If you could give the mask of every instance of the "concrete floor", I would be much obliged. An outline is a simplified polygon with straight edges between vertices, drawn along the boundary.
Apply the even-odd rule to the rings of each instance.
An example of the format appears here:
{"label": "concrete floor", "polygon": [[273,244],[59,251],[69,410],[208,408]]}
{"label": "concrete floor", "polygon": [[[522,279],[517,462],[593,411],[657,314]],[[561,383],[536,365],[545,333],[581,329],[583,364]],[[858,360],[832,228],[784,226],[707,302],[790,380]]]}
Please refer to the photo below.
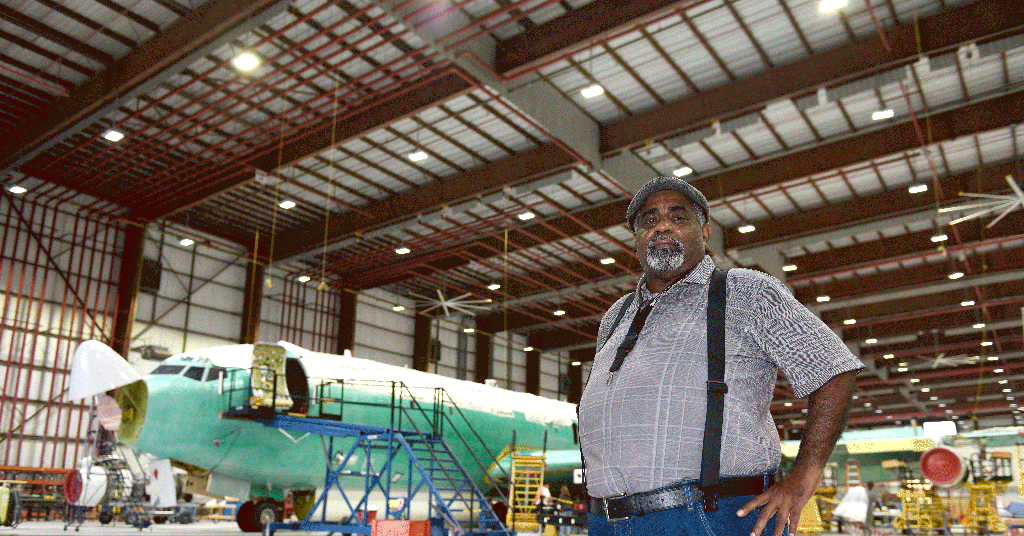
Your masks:
{"label": "concrete floor", "polygon": [[[102,525],[96,521],[87,521],[81,525],[77,533],[74,526],[68,528],[65,533],[63,522],[49,521],[37,521],[25,522],[13,529],[6,527],[0,527],[0,536],[8,534],[42,536],[74,535],[95,536],[134,536],[167,535],[260,534],[258,533],[242,533],[234,522],[222,521],[216,522],[206,520],[187,525],[175,524],[159,524],[141,530],[119,523],[108,525]],[[276,534],[302,536],[309,535],[324,536],[325,532],[302,532],[280,531]],[[517,532],[522,536],[538,536],[537,532]]]}

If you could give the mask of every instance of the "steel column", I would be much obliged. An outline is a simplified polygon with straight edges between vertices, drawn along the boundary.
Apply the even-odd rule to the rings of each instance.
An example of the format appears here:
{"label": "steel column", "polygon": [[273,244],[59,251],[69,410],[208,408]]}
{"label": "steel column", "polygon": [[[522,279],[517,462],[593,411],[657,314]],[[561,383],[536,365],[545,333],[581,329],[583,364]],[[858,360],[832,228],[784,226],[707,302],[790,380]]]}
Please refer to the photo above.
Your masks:
{"label": "steel column", "polygon": [[143,227],[135,225],[126,225],[123,233],[120,272],[117,290],[117,301],[112,342],[111,347],[123,357],[127,358],[130,348],[133,322],[135,317],[142,266],[145,231]]}

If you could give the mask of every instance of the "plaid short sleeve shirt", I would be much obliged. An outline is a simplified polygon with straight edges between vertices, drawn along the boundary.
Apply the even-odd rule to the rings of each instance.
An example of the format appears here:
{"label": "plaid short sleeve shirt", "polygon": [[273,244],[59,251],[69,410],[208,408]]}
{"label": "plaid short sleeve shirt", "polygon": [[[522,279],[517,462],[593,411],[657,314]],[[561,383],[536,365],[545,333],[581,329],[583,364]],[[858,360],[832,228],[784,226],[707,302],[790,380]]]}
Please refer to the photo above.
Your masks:
{"label": "plaid short sleeve shirt", "polygon": [[[598,341],[607,341],[598,351],[579,406],[579,431],[581,448],[586,463],[588,492],[595,497],[636,493],[699,477],[706,405],[707,354],[706,317],[709,282],[714,265],[708,255],[687,276],[658,295],[651,295],[641,280],[637,295],[613,333],[610,325],[626,298],[613,305],[602,320]],[[864,368],[835,333],[794,298],[788,288],[778,279],[754,270],[732,269],[727,278],[726,335],[726,382],[729,387],[725,402],[720,473],[724,476],[743,476],[775,471],[781,460],[779,436],[769,410],[778,369],[786,375],[797,397],[807,396],[837,374]],[[656,301],[635,345],[610,384],[606,384],[609,368],[639,305],[649,299]]]}

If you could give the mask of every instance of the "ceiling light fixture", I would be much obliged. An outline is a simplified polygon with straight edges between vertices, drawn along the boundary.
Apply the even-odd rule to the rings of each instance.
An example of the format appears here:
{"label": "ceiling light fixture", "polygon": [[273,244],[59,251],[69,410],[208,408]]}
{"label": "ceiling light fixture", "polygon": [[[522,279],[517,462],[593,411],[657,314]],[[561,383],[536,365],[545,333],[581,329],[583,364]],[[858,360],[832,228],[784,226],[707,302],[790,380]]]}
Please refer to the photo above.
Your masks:
{"label": "ceiling light fixture", "polygon": [[310,276],[306,275],[302,275],[297,278],[297,281],[301,283],[305,283],[311,280]]}
{"label": "ceiling light fixture", "polygon": [[830,297],[826,295],[821,295],[816,298],[817,302],[821,303],[830,301]]}
{"label": "ceiling light fixture", "polygon": [[251,52],[244,52],[232,58],[232,63],[236,69],[247,72],[253,70],[261,64],[260,60],[256,55]]}
{"label": "ceiling light fixture", "polygon": [[989,361],[997,361],[999,360],[999,356],[990,356],[986,359]]}
{"label": "ceiling light fixture", "polygon": [[792,264],[788,264],[783,266],[782,269],[784,272],[788,272],[797,270],[797,266]]}
{"label": "ceiling light fixture", "polygon": [[945,234],[939,234],[941,235],[932,236],[930,240],[935,243],[939,242],[943,242],[947,240],[948,240],[948,236]]}
{"label": "ceiling light fixture", "polygon": [[908,188],[908,192],[912,194],[921,193],[925,192],[929,189],[927,184],[915,184],[917,185],[912,185]]}
{"label": "ceiling light fixture", "polygon": [[195,243],[193,239],[189,238],[185,237],[187,238],[182,238],[178,241],[181,246],[188,247],[194,244]]}
{"label": "ceiling light fixture", "polygon": [[866,339],[865,342],[867,344],[875,344],[879,341],[875,338],[868,338],[870,339]]}
{"label": "ceiling light fixture", "polygon": [[293,208],[297,205],[296,204],[295,202],[290,200],[284,200],[278,204],[279,207],[286,210]]}
{"label": "ceiling light fixture", "polygon": [[536,216],[534,213],[528,211],[523,213],[522,213],[517,216],[520,220],[525,221],[532,219]]}
{"label": "ceiling light fixture", "polygon": [[783,404],[787,407],[789,407],[793,406],[793,404],[792,402],[786,402]]}
{"label": "ceiling light fixture", "polygon": [[972,326],[975,329],[981,329],[985,327],[987,325],[984,323],[977,323]]}
{"label": "ceiling light fixture", "polygon": [[474,333],[476,329],[468,327],[466,328],[464,328],[463,331],[465,333]]}
{"label": "ceiling light fixture", "polygon": [[896,370],[898,370],[898,372],[908,372],[909,370],[909,368],[905,367],[900,367]]}
{"label": "ceiling light fixture", "polygon": [[495,282],[488,285],[487,288],[492,291],[497,290],[501,288],[501,284]]}
{"label": "ceiling light fixture", "polygon": [[399,255],[403,255],[407,254],[411,252],[410,248],[403,246],[401,246],[394,249],[395,253]]}
{"label": "ceiling light fixture", "polygon": [[116,130],[111,129],[107,131],[103,134],[103,138],[109,141],[113,142],[117,142],[124,138],[124,134]]}
{"label": "ceiling light fixture", "polygon": [[405,310],[406,309],[404,306],[400,305],[397,305],[392,307],[392,310],[396,312],[400,312]]}
{"label": "ceiling light fixture", "polygon": [[926,387],[922,388],[921,387],[921,392],[925,393],[930,392],[930,388]]}
{"label": "ceiling light fixture", "polygon": [[893,353],[892,355],[891,353],[889,354],[884,354],[883,357],[885,359],[892,359],[895,357]]}
{"label": "ceiling light fixture", "polygon": [[980,344],[980,346],[986,347],[988,346],[992,346],[994,342],[990,341],[982,341]]}
{"label": "ceiling light fixture", "polygon": [[847,319],[842,322],[846,325],[852,325],[856,324],[856,319],[854,319],[850,318],[852,319]]}
{"label": "ceiling light fixture", "polygon": [[594,84],[582,89],[580,92],[583,97],[588,99],[599,96],[605,92],[602,86],[598,84]]}
{"label": "ceiling light fixture", "polygon": [[959,304],[963,307],[967,307],[975,305],[975,301],[971,300],[965,300]]}
{"label": "ceiling light fixture", "polygon": [[694,171],[688,166],[684,166],[673,170],[673,174],[677,177],[683,177],[691,174]]}
{"label": "ceiling light fixture", "polygon": [[950,273],[948,276],[949,279],[954,280],[961,278],[964,276],[964,272],[955,271],[957,272]]}
{"label": "ceiling light fixture", "polygon": [[878,121],[879,120],[891,119],[894,115],[894,110],[890,109],[886,109],[884,110],[879,110],[872,113],[872,120]]}
{"label": "ceiling light fixture", "polygon": [[1006,388],[1004,388],[1001,392],[1008,393],[1012,392],[1012,389]]}
{"label": "ceiling light fixture", "polygon": [[1004,369],[1000,368],[996,369],[994,369],[993,373],[1003,373],[1004,371]]}
{"label": "ceiling light fixture", "polygon": [[421,150],[408,154],[408,158],[412,161],[417,162],[425,160],[430,156],[425,152]]}
{"label": "ceiling light fixture", "polygon": [[820,13],[825,14],[831,13],[835,12],[844,7],[848,4],[848,0],[820,0],[818,8]]}
{"label": "ceiling light fixture", "polygon": [[553,310],[553,315],[556,316],[561,316],[566,314],[566,311],[562,309],[558,309],[554,311]]}
{"label": "ceiling light fixture", "polygon": [[579,361],[573,361],[571,364],[571,366],[580,366],[583,364]]}
{"label": "ceiling light fixture", "polygon": [[527,352],[534,351],[534,347],[530,346],[527,346],[523,348],[523,351]]}
{"label": "ceiling light fixture", "polygon": [[615,259],[611,257],[605,257],[600,260],[600,264],[607,265],[615,263]]}
{"label": "ceiling light fixture", "polygon": [[743,226],[742,226],[737,229],[738,231],[739,232],[744,234],[752,232],[757,229],[752,225],[748,224]]}
{"label": "ceiling light fixture", "polygon": [[27,192],[27,189],[19,185],[15,185],[8,188],[8,191],[13,194],[18,195],[22,194]]}
{"label": "ceiling light fixture", "polygon": [[909,379],[910,383],[916,383],[920,382],[920,379],[916,378]]}

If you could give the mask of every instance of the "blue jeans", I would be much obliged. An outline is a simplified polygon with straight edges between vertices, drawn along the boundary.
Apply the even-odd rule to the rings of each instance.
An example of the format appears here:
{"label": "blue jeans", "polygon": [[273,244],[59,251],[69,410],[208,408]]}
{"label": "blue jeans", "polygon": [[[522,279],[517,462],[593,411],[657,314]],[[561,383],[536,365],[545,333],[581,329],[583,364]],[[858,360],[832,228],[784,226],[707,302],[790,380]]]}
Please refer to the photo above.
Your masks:
{"label": "blue jeans", "polygon": [[[749,536],[760,512],[759,507],[742,518],[736,517],[736,511],[755,496],[718,497],[718,511],[705,512],[702,503],[695,496],[694,489],[690,486],[686,486],[687,505],[652,513],[619,521],[610,522],[602,516],[590,514],[588,518],[588,536]],[[774,516],[767,524],[761,536],[772,536],[775,529]],[[784,536],[789,536],[788,526],[784,531]]]}

